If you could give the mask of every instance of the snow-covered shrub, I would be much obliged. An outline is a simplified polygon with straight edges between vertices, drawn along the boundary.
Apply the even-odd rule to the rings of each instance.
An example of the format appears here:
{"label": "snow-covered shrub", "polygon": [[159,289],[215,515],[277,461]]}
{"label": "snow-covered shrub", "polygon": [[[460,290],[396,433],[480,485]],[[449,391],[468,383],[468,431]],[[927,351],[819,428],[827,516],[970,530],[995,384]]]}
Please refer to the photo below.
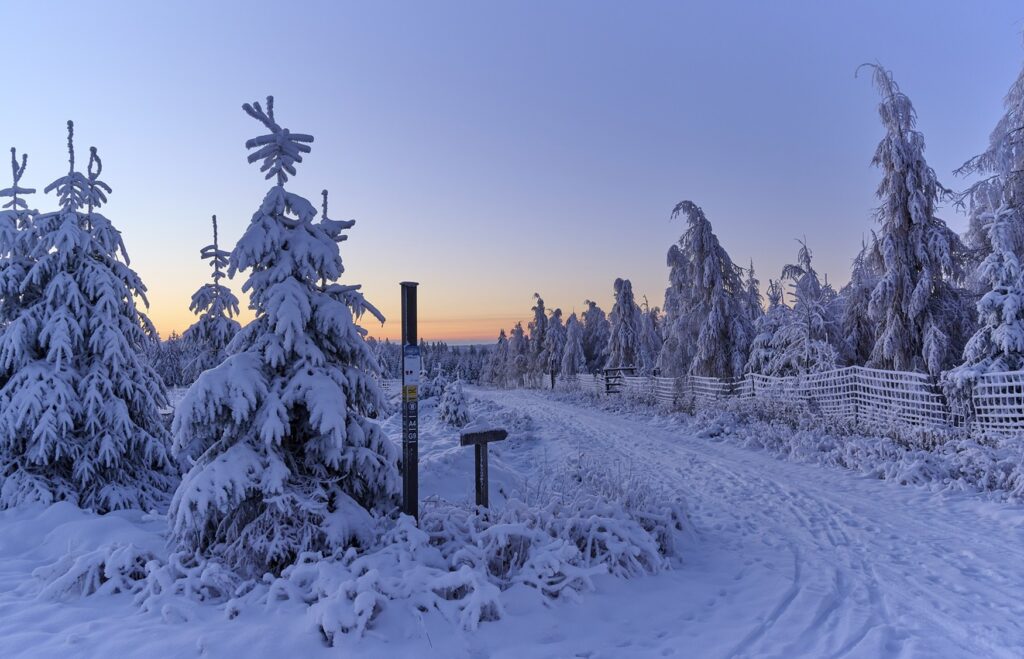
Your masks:
{"label": "snow-covered shrub", "polygon": [[175,450],[196,460],[175,494],[169,513],[173,538],[180,550],[223,562],[247,575],[281,570],[306,551],[332,552],[355,544],[366,546],[372,541],[371,517],[394,509],[398,491],[397,450],[371,418],[388,405],[377,381],[378,363],[357,320],[367,312],[383,321],[383,317],[363,296],[358,286],[335,283],[344,271],[338,245],[355,222],[328,219],[326,190],[319,221],[313,204],[283,187],[314,138],[285,129],[275,121],[271,97],[265,110],[258,103],[242,106],[270,132],[248,141],[249,162],[262,162],[261,170],[276,179],[229,258],[229,274],[250,270],[243,290],[248,291],[255,319],[234,338],[226,361],[202,374],[179,406],[174,421]]}
{"label": "snow-covered shrub", "polygon": [[326,559],[319,554],[303,554],[264,590],[250,595],[271,605],[282,600],[300,601],[310,605],[309,615],[329,643],[340,634],[363,634],[386,607],[404,607],[413,615],[433,611],[465,629],[474,630],[481,622],[500,618],[504,612],[500,593],[517,585],[533,589],[543,598],[572,598],[593,587],[592,577],[602,574],[630,577],[661,571],[679,551],[678,537],[686,528],[685,514],[678,505],[654,500],[638,478],[621,481],[589,468],[570,470],[546,483],[543,501],[531,505],[513,498],[500,510],[483,511],[474,507],[436,504],[423,510],[418,527],[413,519],[403,515],[372,550],[360,553],[352,549]]}
{"label": "snow-covered shrub", "polygon": [[124,592],[137,593],[147,576],[147,565],[157,558],[152,552],[129,544],[114,543],[76,554],[67,553],[56,562],[33,571],[33,577],[47,582],[39,594],[40,598],[58,600],[70,595],[115,594]]}
{"label": "snow-covered shrub", "polygon": [[992,492],[997,498],[1024,500],[1024,444],[1014,437],[976,437],[959,428],[927,428],[895,424],[880,434],[850,421],[834,420],[816,413],[803,403],[772,402],[757,398],[729,400],[701,410],[690,422],[699,436],[733,442],[745,447],[761,449],[786,459],[847,469],[907,485],[918,485],[945,491]]}
{"label": "snow-covered shrub", "polygon": [[462,386],[461,380],[456,380],[445,387],[438,406],[438,415],[441,421],[451,426],[458,427],[464,426],[470,420],[469,407]]}
{"label": "snow-covered shrub", "polygon": [[[578,511],[594,504],[593,499],[621,509],[627,518],[635,522],[656,541],[658,555],[670,558],[680,555],[679,538],[689,532],[687,515],[684,503],[671,493],[654,486],[646,476],[633,470],[631,464],[623,462],[611,462],[584,453],[554,474],[543,474],[532,487],[528,483],[523,492],[524,500],[538,506],[542,501],[553,501],[568,510]],[[610,566],[611,573],[629,577],[633,573],[619,571],[627,566]],[[648,571],[656,571],[653,561],[648,567]]]}

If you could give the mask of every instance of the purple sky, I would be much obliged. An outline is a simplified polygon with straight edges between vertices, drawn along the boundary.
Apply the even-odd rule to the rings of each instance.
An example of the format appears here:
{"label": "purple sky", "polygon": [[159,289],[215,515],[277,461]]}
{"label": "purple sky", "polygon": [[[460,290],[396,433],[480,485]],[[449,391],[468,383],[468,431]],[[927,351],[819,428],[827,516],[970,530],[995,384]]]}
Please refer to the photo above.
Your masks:
{"label": "purple sky", "polygon": [[[98,145],[113,192],[107,214],[122,230],[135,266],[150,287],[151,315],[163,333],[189,325],[188,298],[207,276],[197,250],[208,241],[209,214],[219,215],[223,243],[234,244],[269,184],[245,160],[244,140],[260,131],[239,105],[273,93],[282,124],[317,137],[312,151],[289,188],[312,198],[325,186],[332,190],[332,216],[358,219],[350,240],[342,246],[349,282],[359,282],[391,320],[377,335],[397,334],[399,280],[421,281],[421,333],[428,338],[492,340],[499,328],[528,315],[534,290],[568,313],[590,297],[607,305],[615,277],[632,278],[637,293],[660,305],[667,280],[664,254],[683,226],[667,219],[673,204],[686,197],[703,206],[725,247],[739,264],[752,258],[763,282],[796,254],[796,237],[807,236],[819,270],[841,284],[862,237],[870,231],[878,173],[868,165],[881,132],[870,77],[853,78],[857,64],[875,60],[890,68],[917,108],[931,163],[947,187],[964,187],[950,171],[982,148],[1001,111],[1001,98],[1021,67],[1024,6],[1018,1],[692,2],[424,3],[248,2],[5,3],[0,9],[7,63],[7,93],[0,107],[0,147],[16,146],[31,155],[25,182],[40,189],[64,171],[64,121],[74,118],[80,151]],[[943,217],[960,230],[964,217],[944,208]],[[55,201],[37,194],[33,205],[48,210]]]}

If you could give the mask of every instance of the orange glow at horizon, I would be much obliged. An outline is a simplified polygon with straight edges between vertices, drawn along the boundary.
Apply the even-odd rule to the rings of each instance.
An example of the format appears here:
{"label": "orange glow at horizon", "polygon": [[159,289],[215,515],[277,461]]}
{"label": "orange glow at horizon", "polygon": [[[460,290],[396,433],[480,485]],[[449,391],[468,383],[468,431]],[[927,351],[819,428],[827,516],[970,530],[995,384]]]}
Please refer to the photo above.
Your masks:
{"label": "orange glow at horizon", "polygon": [[[427,341],[443,341],[453,343],[491,343],[496,341],[499,331],[503,329],[507,332],[516,322],[523,321],[525,326],[526,319],[511,315],[504,316],[486,315],[471,317],[448,315],[420,316],[419,321],[419,335]],[[187,308],[175,309],[170,305],[156,304],[152,299],[149,315],[160,334],[161,338],[166,338],[173,332],[182,333],[197,319]],[[400,313],[397,309],[390,313],[382,309],[388,319],[382,327],[373,316],[366,315],[359,321],[360,325],[368,330],[369,336],[379,340],[398,341],[401,334]],[[236,319],[244,325],[252,320],[253,312],[243,306],[241,314]]]}

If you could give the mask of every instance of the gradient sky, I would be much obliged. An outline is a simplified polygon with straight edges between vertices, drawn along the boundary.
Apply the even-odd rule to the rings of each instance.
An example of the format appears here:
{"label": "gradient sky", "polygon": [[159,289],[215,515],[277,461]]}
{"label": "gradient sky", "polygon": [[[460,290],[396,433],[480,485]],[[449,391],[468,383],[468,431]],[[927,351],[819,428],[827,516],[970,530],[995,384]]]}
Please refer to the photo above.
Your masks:
{"label": "gradient sky", "polygon": [[[245,159],[244,141],[262,129],[239,106],[273,93],[280,123],[317,139],[289,189],[315,199],[324,186],[331,190],[332,217],[358,219],[343,252],[348,283],[359,283],[390,320],[384,328],[368,322],[374,336],[398,335],[400,279],[421,281],[421,334],[429,339],[492,341],[499,329],[528,316],[534,290],[568,313],[591,297],[609,308],[614,278],[632,278],[637,293],[660,305],[667,279],[664,255],[683,227],[667,218],[674,203],[688,197],[703,206],[725,248],[739,264],[752,258],[763,282],[796,254],[796,237],[807,236],[819,270],[841,285],[862,237],[870,230],[879,172],[868,165],[881,134],[870,76],[853,77],[858,64],[875,60],[890,68],[917,108],[931,164],[948,187],[962,188],[951,170],[982,148],[1001,111],[1001,99],[1021,67],[1024,7],[1019,0],[600,2],[206,2],[3,2],[6,92],[0,107],[0,145],[29,152],[30,163],[24,182],[39,189],[66,170],[64,123],[74,118],[80,155],[98,146],[113,193],[106,212],[124,234],[133,265],[150,288],[150,315],[163,334],[189,326],[189,297],[208,275],[197,250],[209,241],[209,215],[216,212],[227,248],[240,236],[269,185]],[[942,216],[958,230],[966,224],[963,216],[944,208]],[[56,201],[38,194],[32,205],[49,210]]]}

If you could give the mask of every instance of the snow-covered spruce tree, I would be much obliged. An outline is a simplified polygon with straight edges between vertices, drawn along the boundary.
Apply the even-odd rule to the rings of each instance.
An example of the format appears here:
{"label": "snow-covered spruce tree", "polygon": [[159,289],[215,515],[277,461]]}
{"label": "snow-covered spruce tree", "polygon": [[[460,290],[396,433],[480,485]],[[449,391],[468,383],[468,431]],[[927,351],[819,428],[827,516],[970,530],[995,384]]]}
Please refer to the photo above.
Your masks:
{"label": "snow-covered spruce tree", "polygon": [[232,318],[239,313],[238,299],[221,281],[225,276],[230,253],[219,248],[217,223],[215,214],[212,218],[214,242],[202,249],[200,253],[202,258],[210,261],[212,281],[200,287],[192,296],[190,310],[199,315],[199,319],[185,331],[182,337],[183,349],[187,357],[184,377],[188,383],[194,382],[202,372],[220,364],[226,355],[226,348],[240,329],[239,323]]}
{"label": "snow-covered spruce tree", "polygon": [[618,278],[614,282],[614,302],[610,317],[611,328],[608,351],[608,359],[605,368],[639,367],[641,345],[642,315],[640,309],[635,300],[630,280]]}
{"label": "snow-covered spruce tree", "polygon": [[989,283],[990,289],[977,304],[980,328],[967,343],[964,352],[964,363],[944,374],[944,386],[948,394],[962,407],[969,399],[972,386],[977,377],[985,373],[1024,370],[1024,271],[1019,256],[1024,248],[1024,227],[1017,211],[1004,203],[984,220],[988,233],[988,241],[991,250],[979,268],[980,273]]}
{"label": "snow-covered spruce tree", "polygon": [[509,355],[508,342],[504,329],[502,329],[495,347],[488,360],[486,381],[490,384],[499,387],[506,387],[508,384],[508,359]]}
{"label": "snow-covered spruce tree", "polygon": [[399,362],[401,357],[398,355],[397,346],[388,340],[380,341],[370,337],[367,340],[376,359],[381,378],[388,379],[397,379],[401,377]]}
{"label": "snow-covered spruce tree", "polygon": [[[1002,206],[1002,186],[1000,177],[995,175],[977,182],[966,191],[957,197],[957,202],[961,207],[966,205],[968,209],[968,227],[963,238],[966,249],[964,262],[965,280],[965,288],[979,298],[987,292],[990,282],[980,273],[982,263],[993,250],[988,238],[987,222],[991,220],[996,210]],[[963,172],[963,167],[956,172]]]}
{"label": "snow-covered spruce tree", "polygon": [[1008,92],[1005,102],[1006,111],[992,132],[987,150],[964,165],[957,173],[989,175],[966,191],[971,203],[971,225],[968,235],[974,255],[982,259],[973,278],[977,292],[984,293],[977,305],[979,328],[964,350],[964,363],[947,372],[943,385],[954,404],[964,406],[969,401],[973,384],[978,377],[986,373],[1024,368],[1024,270],[1021,265],[1024,258],[1024,70]]}
{"label": "snow-covered spruce tree", "polygon": [[767,290],[768,311],[757,321],[754,327],[754,337],[751,343],[750,354],[746,368],[747,372],[768,375],[772,375],[772,366],[777,363],[775,336],[783,326],[789,324],[789,315],[793,312],[784,302],[784,290],[780,280],[769,280]]}
{"label": "snow-covered spruce tree", "polygon": [[963,405],[969,401],[973,383],[980,374],[1024,369],[1024,273],[1021,268],[1024,257],[1024,70],[1011,87],[1004,100],[1005,112],[990,136],[989,148],[963,165],[957,173],[988,175],[964,194],[970,200],[971,222],[967,237],[975,257],[981,259],[972,279],[974,290],[983,294],[977,305],[979,328],[966,345],[962,364],[944,375],[944,387],[954,404]]}
{"label": "snow-covered spruce tree", "polygon": [[825,371],[836,367],[839,355],[830,340],[837,330],[829,308],[834,292],[823,287],[812,265],[812,254],[805,241],[800,240],[797,263],[785,265],[782,279],[790,281],[793,304],[792,311],[785,316],[785,320],[776,330],[771,340],[772,355],[765,372],[770,375],[785,376]]}
{"label": "snow-covered spruce tree", "polygon": [[653,375],[657,369],[657,365],[662,345],[660,308],[649,306],[645,295],[641,310],[639,348],[639,374],[646,376]]}
{"label": "snow-covered spruce tree", "polygon": [[506,371],[505,376],[509,387],[523,387],[527,385],[530,369],[530,339],[526,334],[520,321],[511,330],[508,342],[508,353],[506,363]]}
{"label": "snow-covered spruce tree", "polygon": [[587,372],[593,374],[599,373],[607,361],[607,352],[610,335],[610,324],[604,311],[594,301],[586,300],[587,309],[582,314],[584,352],[586,360]]}
{"label": "snow-covered spruce tree", "polygon": [[270,132],[247,141],[249,163],[262,162],[261,169],[274,182],[230,256],[228,275],[249,270],[245,285],[255,317],[233,340],[226,360],[200,376],[178,408],[173,425],[176,451],[192,450],[195,462],[176,491],[170,511],[173,537],[180,549],[216,558],[247,574],[278,571],[306,551],[330,552],[367,542],[370,515],[394,509],[399,482],[396,450],[371,417],[388,405],[376,381],[377,364],[357,320],[365,313],[384,319],[355,286],[334,283],[345,272],[338,246],[355,221],[336,221],[318,213],[310,201],[286,190],[284,184],[310,148],[311,136],[291,132],[276,122],[272,96],[265,109],[257,102],[242,108]]}
{"label": "snow-covered spruce tree", "polygon": [[871,294],[878,282],[878,277],[868,258],[869,249],[867,243],[863,243],[862,248],[853,261],[849,283],[841,290],[840,295],[843,301],[843,308],[839,323],[839,335],[842,341],[840,353],[845,363],[849,365],[863,365],[868,361],[875,343],[875,328],[868,312]]}
{"label": "snow-covered spruce tree", "polygon": [[463,354],[463,359],[460,368],[463,372],[466,381],[473,384],[478,384],[484,381],[485,368],[489,358],[489,349],[472,345]]}
{"label": "snow-covered spruce tree", "polygon": [[441,421],[453,427],[461,427],[466,425],[470,420],[469,407],[463,389],[461,380],[454,380],[445,386],[438,405],[438,414]]}
{"label": "snow-covered spruce tree", "polygon": [[881,276],[870,297],[869,312],[877,327],[877,340],[869,362],[869,366],[906,371],[925,371],[935,376],[953,364],[971,327],[965,295],[953,285],[962,279],[963,246],[959,238],[935,214],[936,204],[948,194],[924,159],[924,137],[916,128],[916,114],[908,97],[900,91],[888,70],[876,65],[867,65],[872,68],[874,81],[882,96],[879,113],[886,132],[875,153],[872,163],[883,169],[883,179],[877,191],[881,204],[876,213],[880,228],[870,257]]}
{"label": "snow-covered spruce tree", "polygon": [[159,340],[148,350],[150,363],[166,387],[179,387],[188,384],[185,377],[187,359],[181,335],[173,330],[166,339]]}
{"label": "snow-covered spruce tree", "polygon": [[578,375],[588,372],[584,354],[583,337],[583,327],[574,312],[566,321],[566,341],[560,366],[560,375],[565,379],[575,379]]}
{"label": "snow-covered spruce tree", "polygon": [[554,389],[556,376],[560,372],[562,355],[564,351],[567,337],[565,325],[562,320],[562,312],[561,308],[555,308],[549,315],[545,337],[545,344],[544,352],[548,360],[547,371],[550,377],[550,386]]}
{"label": "snow-covered spruce tree", "polygon": [[[980,175],[984,177],[968,189],[961,197],[961,201],[968,200],[970,205],[969,217],[970,221],[965,240],[969,248],[969,265],[974,266],[968,276],[968,286],[979,295],[987,294],[991,285],[990,278],[981,273],[980,265],[994,249],[1004,250],[1006,245],[996,248],[989,240],[989,227],[997,213],[1006,216],[1006,222],[1024,223],[1024,70],[1023,68],[1004,98],[1005,111],[990,135],[988,148],[981,154],[969,160],[955,172],[959,175]],[[1016,252],[1017,260],[1024,260],[1024,254]]]}
{"label": "snow-covered spruce tree", "polygon": [[532,308],[533,318],[528,324],[528,330],[530,339],[529,346],[529,385],[538,387],[549,370],[550,357],[548,351],[547,332],[548,320],[544,301],[538,293],[534,293],[535,304]]}
{"label": "snow-covered spruce tree", "polygon": [[744,280],[744,306],[747,311],[748,317],[752,326],[764,315],[763,298],[760,289],[760,282],[756,276],[754,266],[753,260],[751,259],[749,268],[746,272],[746,276]]}
{"label": "snow-covered spruce tree", "polygon": [[92,147],[85,175],[75,170],[72,122],[68,122],[69,173],[50,184],[45,191],[55,191],[61,207],[58,211],[38,215],[32,223],[32,264],[21,284],[22,292],[34,289],[38,295],[24,303],[0,337],[0,379],[6,380],[0,391],[0,506],[7,507],[28,500],[70,500],[101,512],[127,508],[154,509],[163,503],[172,481],[166,434],[158,409],[166,403],[165,389],[144,352],[156,333],[147,317],[136,308],[135,297],[144,300],[145,286],[130,266],[120,232],[98,210],[112,189],[99,179],[103,164]]}
{"label": "snow-covered spruce tree", "polygon": [[19,163],[15,147],[11,150],[12,186],[0,191],[0,198],[10,198],[2,206],[0,213],[0,332],[18,317],[26,301],[31,303],[35,290],[22,290],[22,285],[32,264],[33,239],[32,224],[36,211],[29,209],[23,196],[36,193],[34,189],[20,187],[20,183],[27,166],[27,155],[23,153]]}
{"label": "snow-covered spruce tree", "polygon": [[687,374],[725,378],[742,376],[752,336],[752,328],[744,302],[745,294],[740,268],[735,265],[716,237],[702,209],[691,201],[681,201],[672,211],[671,218],[682,215],[687,218],[687,229],[676,244],[669,249],[667,260],[670,270],[670,280],[665,303],[666,321],[665,340],[659,359],[659,366],[664,374],[674,376]]}

